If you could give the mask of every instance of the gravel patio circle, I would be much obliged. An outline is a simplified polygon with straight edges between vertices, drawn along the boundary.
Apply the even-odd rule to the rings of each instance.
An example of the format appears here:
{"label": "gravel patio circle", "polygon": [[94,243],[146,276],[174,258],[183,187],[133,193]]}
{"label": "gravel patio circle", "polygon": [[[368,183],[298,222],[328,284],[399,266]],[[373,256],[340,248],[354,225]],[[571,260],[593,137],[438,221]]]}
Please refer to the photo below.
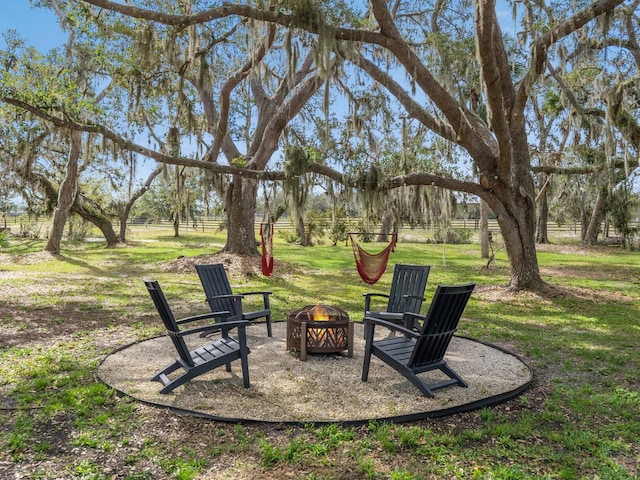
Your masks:
{"label": "gravel patio circle", "polygon": [[[362,324],[355,322],[354,357],[349,358],[340,354],[310,354],[306,362],[299,361],[294,354],[286,351],[286,322],[274,322],[272,338],[267,337],[264,323],[248,326],[250,389],[243,388],[239,362],[233,362],[231,374],[222,367],[201,376],[165,395],[159,393],[161,383],[149,381],[152,376],[176,358],[175,349],[167,336],[156,337],[122,347],[108,355],[98,367],[97,374],[101,380],[121,393],[148,404],[171,409],[177,412],[225,422],[251,423],[256,422],[305,424],[314,423],[334,423],[361,424],[374,420],[402,422],[450,415],[508,401],[524,392],[533,381],[533,372],[526,362],[507,350],[469,338],[454,336],[445,359],[469,384],[468,388],[454,386],[436,390],[434,399],[423,397],[417,389],[394,370],[373,357],[368,382],[361,382],[362,361],[364,346]],[[187,340],[190,349],[211,341],[193,336]],[[440,372],[429,372],[421,375],[436,380]]]}

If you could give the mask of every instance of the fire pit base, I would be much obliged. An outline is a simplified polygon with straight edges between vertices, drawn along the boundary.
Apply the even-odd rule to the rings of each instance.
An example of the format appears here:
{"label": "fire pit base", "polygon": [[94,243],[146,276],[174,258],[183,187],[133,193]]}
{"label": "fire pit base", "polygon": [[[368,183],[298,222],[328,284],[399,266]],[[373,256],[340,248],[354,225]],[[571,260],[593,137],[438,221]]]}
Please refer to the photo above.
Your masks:
{"label": "fire pit base", "polygon": [[[299,361],[307,361],[307,353],[340,353],[346,349],[336,347],[335,349],[327,348],[318,349],[313,346],[314,340],[312,340],[318,336],[318,328],[315,326],[311,326],[306,322],[301,322],[300,327],[300,348],[291,348],[290,351],[299,351]],[[348,320],[347,327],[346,343],[347,357],[352,358],[353,356],[353,322]],[[323,326],[319,329],[327,334],[333,328],[329,327]]]}
{"label": "fire pit base", "polygon": [[[299,352],[300,361],[306,361],[308,353],[339,353],[347,350],[347,357],[353,357],[353,322],[349,320],[348,313],[336,307],[318,306],[308,306],[290,313],[287,319],[287,351]],[[318,309],[323,309],[324,314],[322,319],[318,320]]]}

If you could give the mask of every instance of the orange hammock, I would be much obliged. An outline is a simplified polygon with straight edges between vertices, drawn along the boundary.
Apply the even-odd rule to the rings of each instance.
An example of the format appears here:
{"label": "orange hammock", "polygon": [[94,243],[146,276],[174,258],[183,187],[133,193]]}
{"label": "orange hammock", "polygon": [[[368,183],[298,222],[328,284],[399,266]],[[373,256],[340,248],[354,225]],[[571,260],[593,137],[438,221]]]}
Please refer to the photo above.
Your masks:
{"label": "orange hammock", "polygon": [[349,238],[351,242],[358,272],[363,281],[369,284],[375,284],[382,276],[386,269],[390,253],[393,251],[396,245],[397,237],[396,233],[391,234],[391,242],[382,251],[376,254],[372,254],[364,250],[357,242],[355,237],[358,233],[349,233]]}
{"label": "orange hammock", "polygon": [[262,258],[262,273],[266,276],[271,276],[273,272],[273,266],[274,262],[273,255],[273,248],[272,239],[274,231],[274,225],[271,223],[262,223],[260,226],[261,248]]}

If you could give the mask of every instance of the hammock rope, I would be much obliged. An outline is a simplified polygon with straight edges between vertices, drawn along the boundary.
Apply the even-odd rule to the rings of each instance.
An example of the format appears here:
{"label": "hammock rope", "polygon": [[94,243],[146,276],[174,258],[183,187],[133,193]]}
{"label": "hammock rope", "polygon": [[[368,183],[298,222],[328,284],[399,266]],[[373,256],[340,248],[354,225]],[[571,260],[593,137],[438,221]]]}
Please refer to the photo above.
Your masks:
{"label": "hammock rope", "polygon": [[394,251],[397,240],[397,233],[391,234],[391,241],[381,252],[373,254],[365,251],[355,238],[358,233],[349,233],[349,238],[351,242],[357,269],[360,276],[364,282],[372,285],[378,281],[386,270],[390,253]]}

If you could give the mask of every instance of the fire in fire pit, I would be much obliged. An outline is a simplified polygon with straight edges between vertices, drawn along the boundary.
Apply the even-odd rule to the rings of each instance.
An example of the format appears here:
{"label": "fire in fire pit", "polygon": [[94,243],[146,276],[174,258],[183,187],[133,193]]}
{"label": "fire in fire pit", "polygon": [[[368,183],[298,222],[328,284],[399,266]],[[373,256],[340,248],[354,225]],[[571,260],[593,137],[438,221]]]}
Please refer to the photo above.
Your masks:
{"label": "fire in fire pit", "polygon": [[347,350],[349,358],[353,356],[353,323],[345,311],[337,307],[324,305],[308,305],[291,313],[287,319],[287,350],[299,352],[301,361],[306,361],[306,353],[336,353]]}

